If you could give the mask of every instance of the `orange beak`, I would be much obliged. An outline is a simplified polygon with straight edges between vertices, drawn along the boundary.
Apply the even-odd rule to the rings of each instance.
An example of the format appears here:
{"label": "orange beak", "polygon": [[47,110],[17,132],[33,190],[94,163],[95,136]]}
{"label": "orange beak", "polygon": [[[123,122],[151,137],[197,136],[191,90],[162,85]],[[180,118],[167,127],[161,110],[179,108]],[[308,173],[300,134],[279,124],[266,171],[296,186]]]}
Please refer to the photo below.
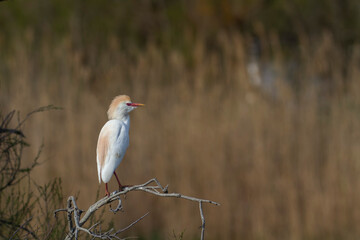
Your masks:
{"label": "orange beak", "polygon": [[127,103],[128,106],[137,107],[142,107],[146,105],[139,103],[138,103]]}

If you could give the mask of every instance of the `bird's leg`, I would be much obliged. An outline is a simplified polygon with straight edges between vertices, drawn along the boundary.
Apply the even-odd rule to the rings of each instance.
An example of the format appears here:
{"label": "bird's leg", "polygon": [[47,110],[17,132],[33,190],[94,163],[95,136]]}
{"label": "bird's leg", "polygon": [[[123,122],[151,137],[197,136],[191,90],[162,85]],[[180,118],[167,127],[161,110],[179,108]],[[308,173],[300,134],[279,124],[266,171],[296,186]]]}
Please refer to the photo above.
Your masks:
{"label": "bird's leg", "polygon": [[122,190],[124,186],[121,185],[123,184],[121,184],[119,179],[115,171],[114,170],[114,174],[118,183],[119,187],[119,191],[121,191]]}
{"label": "bird's leg", "polygon": [[108,190],[108,185],[109,184],[105,183],[105,190],[106,196],[108,196],[109,198],[110,194]]}
{"label": "bird's leg", "polygon": [[119,179],[115,171],[114,170],[114,174],[118,183],[119,187],[119,191],[123,190],[125,187],[130,187],[130,185],[123,185],[121,184]]}

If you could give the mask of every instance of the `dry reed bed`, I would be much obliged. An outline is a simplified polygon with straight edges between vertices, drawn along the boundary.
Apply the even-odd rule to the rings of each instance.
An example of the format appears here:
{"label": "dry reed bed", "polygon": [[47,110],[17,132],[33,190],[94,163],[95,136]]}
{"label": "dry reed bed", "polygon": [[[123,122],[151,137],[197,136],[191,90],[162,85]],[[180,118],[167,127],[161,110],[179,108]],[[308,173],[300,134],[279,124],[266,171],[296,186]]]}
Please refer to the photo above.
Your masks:
{"label": "dry reed bed", "polygon": [[[250,58],[246,39],[237,35],[219,35],[217,51],[207,50],[201,38],[194,44],[191,68],[184,56],[175,51],[163,53],[151,43],[145,51],[121,52],[114,39],[102,53],[85,52],[75,47],[70,38],[61,41],[54,47],[45,43],[35,49],[30,37],[15,44],[10,57],[1,59],[0,90],[1,109],[5,111],[15,108],[24,113],[41,105],[52,104],[63,107],[63,111],[40,114],[27,124],[27,139],[33,145],[34,152],[27,151],[32,156],[37,148],[44,141],[43,164],[32,177],[45,182],[54,177],[62,177],[66,195],[79,192],[79,205],[85,208],[95,199],[98,188],[95,158],[95,149],[98,133],[106,118],[107,107],[113,96],[127,92],[136,101],[146,103],[146,108],[138,110],[132,114],[130,147],[118,171],[121,180],[126,184],[140,183],[154,176],[162,182],[168,182],[174,191],[215,200],[222,204],[219,208],[206,207],[208,235],[210,239],[354,239],[360,236],[357,224],[360,220],[360,165],[359,76],[359,56],[357,50],[347,58],[339,51],[328,35],[313,45],[305,37],[301,41],[301,60],[293,77],[297,80],[297,87],[291,87],[285,69],[287,65],[280,46],[273,36],[269,40],[267,60],[272,62],[276,73],[276,93],[271,93],[251,83],[247,68]],[[166,237],[184,230],[187,238],[197,233],[198,218],[193,216],[196,206],[174,200],[158,200],[138,194],[129,196],[125,202],[126,213],[115,216],[116,225],[122,226],[150,209],[151,215],[133,230],[135,234],[159,231]]]}

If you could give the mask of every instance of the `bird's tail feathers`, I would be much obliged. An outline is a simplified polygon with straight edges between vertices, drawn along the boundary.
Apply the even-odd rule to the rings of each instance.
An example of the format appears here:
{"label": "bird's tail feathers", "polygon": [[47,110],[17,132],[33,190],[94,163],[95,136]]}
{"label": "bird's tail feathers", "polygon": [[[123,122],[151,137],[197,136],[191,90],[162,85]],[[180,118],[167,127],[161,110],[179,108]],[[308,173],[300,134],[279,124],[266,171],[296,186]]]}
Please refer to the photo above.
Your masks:
{"label": "bird's tail feathers", "polygon": [[109,165],[105,165],[101,170],[101,180],[105,183],[109,182],[111,177],[113,174],[114,170],[113,170],[114,168],[113,167]]}
{"label": "bird's tail feathers", "polygon": [[99,162],[97,165],[98,175],[99,180],[99,184],[101,184],[101,170],[102,170],[100,165]]}

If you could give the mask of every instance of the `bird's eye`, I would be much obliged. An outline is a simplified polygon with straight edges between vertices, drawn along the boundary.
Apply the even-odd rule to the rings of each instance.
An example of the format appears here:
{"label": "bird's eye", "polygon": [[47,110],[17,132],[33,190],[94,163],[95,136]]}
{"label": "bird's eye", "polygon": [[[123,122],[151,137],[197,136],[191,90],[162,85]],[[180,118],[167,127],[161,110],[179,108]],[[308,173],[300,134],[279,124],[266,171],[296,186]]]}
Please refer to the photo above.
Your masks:
{"label": "bird's eye", "polygon": [[126,103],[127,106],[131,106],[131,103]]}

